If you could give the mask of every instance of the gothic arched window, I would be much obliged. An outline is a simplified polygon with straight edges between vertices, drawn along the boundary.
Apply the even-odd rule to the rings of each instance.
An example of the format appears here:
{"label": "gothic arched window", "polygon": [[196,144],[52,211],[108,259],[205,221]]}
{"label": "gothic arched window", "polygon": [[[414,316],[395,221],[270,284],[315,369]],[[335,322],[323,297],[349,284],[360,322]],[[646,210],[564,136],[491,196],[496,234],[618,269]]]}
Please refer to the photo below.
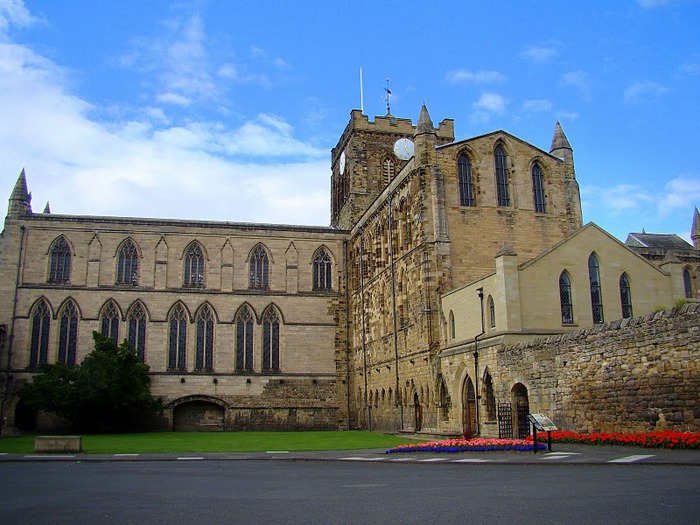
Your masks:
{"label": "gothic arched window", "polygon": [[50,324],[50,311],[47,302],[42,299],[34,308],[31,317],[32,322],[31,327],[30,358],[29,367],[34,368],[41,363],[46,363],[48,360],[48,351]]}
{"label": "gothic arched window", "polygon": [[118,346],[119,330],[119,312],[114,302],[110,301],[103,309],[101,315],[101,333],[112,341],[115,346]]}
{"label": "gothic arched window", "polygon": [[145,351],[146,333],[147,319],[145,310],[141,302],[137,302],[131,309],[128,316],[128,324],[129,328],[128,339],[130,345],[136,352],[140,362],[144,362],[145,358]]}
{"label": "gothic arched window", "polygon": [[78,314],[76,305],[73,301],[69,301],[62,309],[60,315],[58,363],[73,366],[76,364],[77,341],[78,329]]}
{"label": "gothic arched window", "polygon": [[186,252],[184,259],[184,280],[183,287],[200,288],[204,287],[204,256],[201,246],[195,242],[190,245]]}
{"label": "gothic arched window", "polygon": [[332,265],[330,256],[325,249],[320,249],[314,258],[313,263],[313,290],[331,290],[331,273]]}
{"label": "gothic arched window", "polygon": [[466,154],[459,155],[458,164],[459,190],[460,200],[460,206],[475,206],[475,201],[473,183],[470,161]]}
{"label": "gothic arched window", "polygon": [[262,371],[279,371],[279,337],[280,325],[278,315],[274,308],[269,308],[263,319],[263,338]]}
{"label": "gothic arched window", "polygon": [[70,280],[71,260],[71,252],[69,244],[65,238],[61,235],[54,243],[51,248],[50,262],[49,279],[49,283],[66,283]]}
{"label": "gothic arched window", "polygon": [[631,293],[630,285],[628,277],[626,273],[623,273],[620,278],[619,283],[620,296],[622,313],[622,318],[631,318],[633,315]]}
{"label": "gothic arched window", "polygon": [[266,251],[262,245],[257,245],[251,254],[250,259],[249,273],[250,275],[249,285],[251,289],[267,289],[269,286],[269,259]]}
{"label": "gothic arched window", "polygon": [[535,163],[532,168],[532,181],[534,205],[535,212],[540,213],[545,213],[546,209],[544,183],[544,177],[541,169],[538,163]]}
{"label": "gothic arched window", "polygon": [[509,187],[509,178],[507,166],[507,159],[505,151],[501,145],[498,145],[494,151],[497,189],[497,205],[503,207],[510,206]]}
{"label": "gothic arched window", "polygon": [[204,306],[197,315],[197,325],[195,370],[204,370],[211,371],[213,367],[214,333],[214,318],[210,306]]}
{"label": "gothic arched window", "polygon": [[496,321],[495,304],[493,298],[489,295],[487,300],[487,304],[489,316],[489,328],[493,330],[496,326]]}
{"label": "gothic arched window", "polygon": [[683,274],[684,292],[686,298],[692,298],[693,294],[692,277],[689,269],[684,267]]}
{"label": "gothic arched window", "polygon": [[591,254],[588,260],[589,277],[591,300],[593,323],[598,324],[604,323],[602,296],[600,274],[599,264],[595,254]]}
{"label": "gothic arched window", "polygon": [[560,275],[559,280],[559,287],[562,323],[573,323],[573,305],[571,289],[571,283],[570,278],[567,272],[563,271]]}
{"label": "gothic arched window", "polygon": [[239,313],[236,319],[236,361],[235,368],[239,371],[253,371],[253,317],[249,308],[245,306]]}
{"label": "gothic arched window", "polygon": [[454,340],[456,335],[455,330],[455,321],[454,314],[452,310],[450,310],[449,315],[449,334],[450,340]]}
{"label": "gothic arched window", "polygon": [[182,305],[178,304],[171,312],[169,320],[168,370],[186,370],[186,349],[187,327],[187,315],[185,310]]}
{"label": "gothic arched window", "polygon": [[138,280],[138,252],[134,244],[131,240],[127,240],[122,244],[117,257],[117,277],[116,282],[119,284],[137,284]]}

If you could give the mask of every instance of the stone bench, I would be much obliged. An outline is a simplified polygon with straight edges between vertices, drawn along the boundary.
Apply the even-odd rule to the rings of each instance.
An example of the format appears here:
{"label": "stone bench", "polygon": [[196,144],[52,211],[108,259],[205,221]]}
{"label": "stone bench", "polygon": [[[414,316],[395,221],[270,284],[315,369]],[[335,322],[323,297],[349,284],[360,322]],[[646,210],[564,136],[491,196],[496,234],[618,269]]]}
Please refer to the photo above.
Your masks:
{"label": "stone bench", "polygon": [[82,436],[35,436],[35,452],[50,453],[78,453],[82,452]]}

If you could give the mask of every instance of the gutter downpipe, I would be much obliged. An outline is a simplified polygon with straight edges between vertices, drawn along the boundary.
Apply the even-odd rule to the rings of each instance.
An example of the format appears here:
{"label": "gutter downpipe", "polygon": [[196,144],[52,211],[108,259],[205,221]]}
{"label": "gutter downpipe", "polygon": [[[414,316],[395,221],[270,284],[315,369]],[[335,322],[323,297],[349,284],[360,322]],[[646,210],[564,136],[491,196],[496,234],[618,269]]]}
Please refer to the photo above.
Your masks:
{"label": "gutter downpipe", "polygon": [[390,257],[391,279],[392,299],[393,321],[393,340],[395,363],[395,397],[399,410],[399,430],[404,430],[404,420],[403,405],[399,399],[399,364],[398,345],[397,322],[396,295],[395,266],[393,238],[393,217],[392,213],[394,198],[392,193],[389,199],[389,247]]}
{"label": "gutter downpipe", "polygon": [[473,354],[474,360],[474,369],[475,379],[474,384],[475,388],[476,410],[476,434],[480,436],[480,403],[479,386],[478,363],[478,338],[485,334],[484,323],[484,306],[483,299],[484,295],[482,286],[477,291],[480,303],[481,332],[474,337],[474,350]]}
{"label": "gutter downpipe", "polygon": [[26,227],[23,225],[20,226],[21,231],[17,269],[16,276],[14,297],[13,304],[13,311],[9,335],[6,342],[8,351],[7,358],[7,366],[5,388],[2,401],[0,404],[0,434],[5,427],[5,417],[6,405],[9,398],[12,375],[11,371],[12,367],[12,351],[14,335],[15,321],[17,315],[18,297],[21,271],[23,260],[23,247]]}
{"label": "gutter downpipe", "polygon": [[364,287],[364,266],[363,262],[364,256],[364,248],[363,244],[364,238],[364,232],[360,231],[360,281],[361,303],[362,346],[363,360],[364,394],[364,402],[367,413],[367,427],[368,431],[372,432],[371,409],[368,403],[368,383],[367,368],[366,345],[366,336],[365,331],[366,327],[365,312]]}
{"label": "gutter downpipe", "polygon": [[344,271],[345,279],[345,320],[346,324],[345,329],[345,338],[346,392],[347,414],[346,430],[351,430],[351,416],[350,412],[351,408],[350,371],[350,352],[349,329],[349,283],[348,260],[348,241],[344,239],[343,244]]}

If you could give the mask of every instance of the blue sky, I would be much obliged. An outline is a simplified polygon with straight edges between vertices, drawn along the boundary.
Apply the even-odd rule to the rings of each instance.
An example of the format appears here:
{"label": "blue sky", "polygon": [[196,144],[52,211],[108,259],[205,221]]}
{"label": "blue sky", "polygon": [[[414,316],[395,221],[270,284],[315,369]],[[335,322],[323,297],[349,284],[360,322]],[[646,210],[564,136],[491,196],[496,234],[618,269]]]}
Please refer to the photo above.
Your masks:
{"label": "blue sky", "polygon": [[360,107],[359,68],[363,69],[365,114],[384,115],[383,89],[389,77],[393,114],[415,120],[424,101],[435,123],[453,117],[457,141],[501,128],[548,151],[556,120],[560,121],[572,145],[586,222],[593,221],[623,240],[629,232],[677,233],[688,239],[694,208],[700,205],[700,0],[533,1],[391,2],[232,2],[221,0],[170,2],[162,0],[105,2],[0,0],[0,196],[8,197],[19,172],[25,167],[34,211],[40,212],[48,200],[54,213],[184,218],[315,225],[329,225],[330,150],[346,126],[351,109]]}

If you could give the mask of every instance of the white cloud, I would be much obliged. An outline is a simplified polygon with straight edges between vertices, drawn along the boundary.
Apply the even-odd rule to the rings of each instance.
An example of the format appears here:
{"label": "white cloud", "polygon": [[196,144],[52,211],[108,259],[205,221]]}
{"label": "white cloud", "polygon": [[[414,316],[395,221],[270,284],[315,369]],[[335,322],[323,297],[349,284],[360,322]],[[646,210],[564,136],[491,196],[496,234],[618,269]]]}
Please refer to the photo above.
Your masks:
{"label": "white cloud", "polygon": [[446,77],[447,81],[452,84],[480,84],[501,82],[506,79],[505,75],[497,71],[486,71],[482,70],[478,71],[470,71],[462,69],[447,71]]}
{"label": "white cloud", "polygon": [[522,103],[523,110],[531,112],[544,112],[551,111],[553,106],[550,100],[543,99],[532,99],[526,100]]}
{"label": "white cloud", "polygon": [[590,81],[587,74],[582,71],[578,70],[563,74],[560,82],[562,86],[575,88],[579,91],[584,100],[589,101],[591,100],[591,88]]}
{"label": "white cloud", "polygon": [[555,58],[559,55],[559,51],[553,46],[549,45],[539,45],[535,46],[531,46],[527,48],[520,53],[521,57],[536,63],[545,63]]}
{"label": "white cloud", "polygon": [[497,93],[490,92],[486,92],[482,93],[478,101],[474,103],[474,108],[477,109],[497,113],[504,113],[506,102],[503,96]]}
{"label": "white cloud", "polygon": [[644,80],[634,84],[625,89],[623,95],[623,99],[625,103],[642,103],[664,95],[670,91],[670,89],[662,85],[652,81]]}
{"label": "white cloud", "polygon": [[659,210],[662,215],[668,215],[693,206],[700,202],[700,177],[684,176],[679,176],[666,183],[664,188],[665,192],[659,201]]}
{"label": "white cloud", "polygon": [[560,120],[575,120],[579,117],[579,113],[570,111],[560,110],[555,113],[555,116]]}
{"label": "white cloud", "polygon": [[22,0],[0,0],[0,40],[5,40],[4,33],[7,33],[12,26],[17,27],[28,27],[41,20],[32,15],[27,9]]}
{"label": "white cloud", "polygon": [[[297,138],[293,127],[281,117],[263,113],[234,126],[212,121],[189,121],[182,125],[173,125],[162,107],[145,106],[129,121],[99,122],[91,118],[94,106],[70,92],[70,80],[58,65],[26,47],[0,41],[0,191],[9,194],[22,167],[26,167],[29,187],[34,196],[34,209],[40,211],[49,199],[54,213],[192,218],[218,220],[319,224],[328,224],[329,173],[326,150],[317,148]],[[186,99],[190,93],[183,85],[172,82],[160,93],[161,99],[173,103]],[[181,48],[172,54],[191,61],[197,54],[196,45],[188,50]],[[181,77],[186,80],[197,72],[185,66]],[[190,28],[190,35],[197,35],[196,24]]]}

